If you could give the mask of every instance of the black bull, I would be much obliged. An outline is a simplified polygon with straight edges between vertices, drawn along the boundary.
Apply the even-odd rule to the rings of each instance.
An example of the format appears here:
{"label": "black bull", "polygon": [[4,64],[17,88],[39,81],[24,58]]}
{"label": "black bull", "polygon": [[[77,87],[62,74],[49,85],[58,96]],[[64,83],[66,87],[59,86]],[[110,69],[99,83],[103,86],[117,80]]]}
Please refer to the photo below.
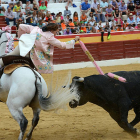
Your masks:
{"label": "black bull", "polygon": [[[88,102],[90,102],[102,107],[102,108],[106,110],[110,115],[118,124],[118,125],[133,136],[136,137],[139,133],[139,131],[135,128],[134,127],[140,120],[140,71],[132,71],[128,72],[124,71],[119,71],[121,72],[117,72],[113,73],[116,74],[125,78],[126,78],[127,82],[125,83],[120,82],[117,80],[101,75],[93,75],[86,77],[84,77],[84,81],[82,82],[78,82],[79,77],[74,77],[70,86],[71,90],[71,92],[77,92],[78,95],[79,93],[80,98],[79,102],[72,100],[69,104],[71,108],[75,108],[75,107],[86,104]],[[132,122],[128,123],[127,116],[128,118],[128,111],[132,109],[134,109],[136,116]]]}

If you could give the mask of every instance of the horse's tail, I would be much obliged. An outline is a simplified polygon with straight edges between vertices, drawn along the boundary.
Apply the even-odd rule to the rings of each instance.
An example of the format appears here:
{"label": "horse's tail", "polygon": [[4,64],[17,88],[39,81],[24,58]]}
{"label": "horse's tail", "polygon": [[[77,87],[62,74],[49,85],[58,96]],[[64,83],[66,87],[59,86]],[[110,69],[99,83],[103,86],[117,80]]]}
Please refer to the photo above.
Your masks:
{"label": "horse's tail", "polygon": [[[41,91],[43,90],[41,88],[38,95],[38,97],[40,106],[42,110],[46,111],[50,111],[54,110],[56,111],[60,109],[65,109],[67,108],[67,104],[74,99],[77,101],[79,101],[79,96],[74,92],[70,92],[70,89],[68,88],[67,87],[69,87],[71,75],[70,75],[66,78],[68,78],[66,82],[65,81],[66,86],[66,88],[62,88],[62,87],[56,89],[58,90],[54,92],[56,93],[50,93],[50,96],[48,98],[43,96]],[[40,82],[36,83],[39,84],[40,84]],[[42,87],[41,85],[40,87]]]}

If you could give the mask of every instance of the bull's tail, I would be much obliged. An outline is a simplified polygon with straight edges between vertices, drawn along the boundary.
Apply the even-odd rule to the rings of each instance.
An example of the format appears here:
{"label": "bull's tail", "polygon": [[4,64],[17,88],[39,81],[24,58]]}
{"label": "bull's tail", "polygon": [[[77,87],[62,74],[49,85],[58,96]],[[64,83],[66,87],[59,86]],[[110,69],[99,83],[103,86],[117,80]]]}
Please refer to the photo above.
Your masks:
{"label": "bull's tail", "polygon": [[[40,106],[42,110],[46,111],[50,111],[54,110],[56,111],[60,109],[65,109],[67,108],[67,104],[71,101],[74,100],[78,101],[79,100],[79,96],[75,93],[74,92],[70,92],[70,89],[68,88],[64,88],[60,87],[62,88],[56,88],[58,89],[54,92],[56,93],[50,93],[50,96],[47,98],[43,96],[41,90],[43,89],[40,89],[38,96]],[[67,82],[65,83],[67,87],[69,86],[70,82],[71,74],[69,74],[67,78]],[[39,82],[36,84],[40,84]]]}

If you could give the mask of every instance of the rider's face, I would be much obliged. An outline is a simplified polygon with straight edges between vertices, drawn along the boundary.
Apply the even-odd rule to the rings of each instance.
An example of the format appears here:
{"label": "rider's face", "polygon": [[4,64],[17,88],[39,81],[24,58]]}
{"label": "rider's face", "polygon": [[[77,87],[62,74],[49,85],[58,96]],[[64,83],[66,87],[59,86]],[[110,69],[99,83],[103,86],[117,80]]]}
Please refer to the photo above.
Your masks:
{"label": "rider's face", "polygon": [[57,35],[58,29],[55,31],[51,31],[54,35],[55,37]]}

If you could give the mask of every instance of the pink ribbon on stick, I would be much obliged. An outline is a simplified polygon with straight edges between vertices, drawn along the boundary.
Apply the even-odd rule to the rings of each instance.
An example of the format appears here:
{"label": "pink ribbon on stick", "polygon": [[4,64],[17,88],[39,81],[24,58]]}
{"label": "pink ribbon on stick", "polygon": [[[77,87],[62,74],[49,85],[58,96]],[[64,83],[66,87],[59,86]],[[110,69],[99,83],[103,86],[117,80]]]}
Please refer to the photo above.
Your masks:
{"label": "pink ribbon on stick", "polygon": [[[79,43],[81,47],[90,60],[92,61],[95,67],[99,73],[99,74],[104,75],[104,74],[100,67],[99,67],[94,59],[91,54],[86,47],[82,41],[79,41]],[[107,75],[112,78],[118,80],[122,82],[126,82],[126,79],[117,75],[116,75],[112,73],[108,73]]]}

